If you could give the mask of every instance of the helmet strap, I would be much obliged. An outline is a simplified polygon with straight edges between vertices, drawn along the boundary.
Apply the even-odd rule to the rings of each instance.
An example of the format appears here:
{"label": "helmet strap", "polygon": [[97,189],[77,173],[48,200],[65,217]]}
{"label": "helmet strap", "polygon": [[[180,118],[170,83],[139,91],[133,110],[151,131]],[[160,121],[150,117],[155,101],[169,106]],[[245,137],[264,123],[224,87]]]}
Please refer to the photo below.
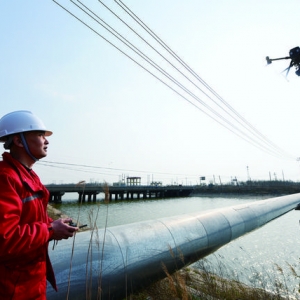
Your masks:
{"label": "helmet strap", "polygon": [[30,151],[26,140],[24,135],[22,131],[20,134],[23,145],[27,153],[34,161],[35,162],[39,160],[33,156]]}
{"label": "helmet strap", "polygon": [[4,145],[3,145],[6,150],[10,149],[11,146],[13,142],[13,137],[14,136],[10,135],[5,142]]}

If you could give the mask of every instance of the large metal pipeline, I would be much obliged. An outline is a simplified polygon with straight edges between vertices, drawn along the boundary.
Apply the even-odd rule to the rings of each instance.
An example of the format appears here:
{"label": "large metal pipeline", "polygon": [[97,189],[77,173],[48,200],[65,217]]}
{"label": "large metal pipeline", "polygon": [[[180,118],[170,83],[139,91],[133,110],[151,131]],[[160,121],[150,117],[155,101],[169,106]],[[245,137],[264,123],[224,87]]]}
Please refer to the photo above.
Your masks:
{"label": "large metal pipeline", "polygon": [[278,197],[220,209],[142,222],[79,233],[75,236],[74,252],[72,257],[73,240],[60,241],[54,251],[50,250],[50,255],[56,275],[58,286],[58,293],[48,286],[47,299],[68,299],[74,300],[79,299],[122,299],[134,292],[166,276],[163,264],[170,274],[200,259],[213,252],[222,246],[239,237],[263,225],[295,208],[300,201],[300,193],[288,196]]}

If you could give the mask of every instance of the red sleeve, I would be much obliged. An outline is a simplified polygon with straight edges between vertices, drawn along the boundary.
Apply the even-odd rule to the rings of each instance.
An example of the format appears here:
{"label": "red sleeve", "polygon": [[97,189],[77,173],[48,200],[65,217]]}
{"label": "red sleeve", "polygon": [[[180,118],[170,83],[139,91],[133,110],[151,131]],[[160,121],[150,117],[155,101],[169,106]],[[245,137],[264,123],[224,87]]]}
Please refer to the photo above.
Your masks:
{"label": "red sleeve", "polygon": [[40,221],[36,221],[38,215],[41,210],[38,201],[30,201],[33,203],[27,204],[33,206],[27,211],[31,213],[29,216],[26,210],[26,222],[24,222],[22,215],[24,207],[20,197],[17,191],[19,183],[13,178],[7,174],[0,174],[0,252],[0,260],[7,259],[12,259],[20,255],[24,255],[27,253],[32,253],[47,243],[50,237],[50,233],[48,229],[48,224],[40,219]]}

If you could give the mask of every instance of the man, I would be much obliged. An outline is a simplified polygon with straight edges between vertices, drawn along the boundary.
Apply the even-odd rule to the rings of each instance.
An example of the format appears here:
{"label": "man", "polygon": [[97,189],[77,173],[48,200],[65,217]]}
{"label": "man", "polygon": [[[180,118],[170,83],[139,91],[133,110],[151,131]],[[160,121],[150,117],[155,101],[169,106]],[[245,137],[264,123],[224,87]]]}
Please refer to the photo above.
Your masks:
{"label": "man", "polygon": [[49,142],[46,137],[50,136],[52,132],[46,129],[42,121],[29,111],[16,111],[3,116],[0,120],[0,141],[4,143],[4,148],[9,151],[3,152],[3,159],[0,163],[0,299],[20,300],[25,299],[46,299],[46,278],[57,291],[53,270],[48,255],[48,246],[49,240],[60,240],[72,237],[79,228],[70,226],[71,219],[61,219],[53,221],[47,214],[47,206],[49,194],[32,168],[36,161],[46,156]]}

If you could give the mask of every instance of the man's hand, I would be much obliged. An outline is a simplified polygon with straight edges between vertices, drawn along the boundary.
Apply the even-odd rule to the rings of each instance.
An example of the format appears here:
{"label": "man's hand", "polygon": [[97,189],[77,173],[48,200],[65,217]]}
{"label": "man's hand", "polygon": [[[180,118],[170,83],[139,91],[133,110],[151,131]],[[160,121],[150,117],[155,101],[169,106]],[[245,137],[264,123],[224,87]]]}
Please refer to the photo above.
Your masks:
{"label": "man's hand", "polygon": [[78,227],[70,226],[69,223],[72,222],[72,219],[68,218],[64,219],[59,219],[52,222],[52,228],[53,232],[52,239],[57,240],[67,239],[73,236],[76,231],[78,231],[79,228]]}

